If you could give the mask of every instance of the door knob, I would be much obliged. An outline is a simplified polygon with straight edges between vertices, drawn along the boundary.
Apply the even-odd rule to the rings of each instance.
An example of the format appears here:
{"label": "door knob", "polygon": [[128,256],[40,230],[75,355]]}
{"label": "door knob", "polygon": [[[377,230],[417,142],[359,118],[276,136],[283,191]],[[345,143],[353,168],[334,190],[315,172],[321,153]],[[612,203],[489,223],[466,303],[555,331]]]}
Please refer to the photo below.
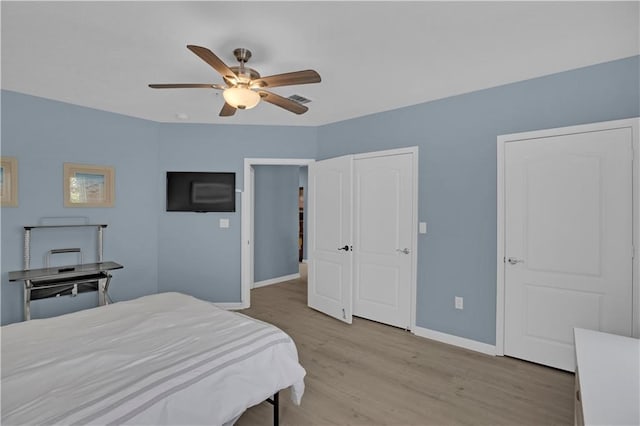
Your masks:
{"label": "door knob", "polygon": [[337,248],[339,249],[337,250],[340,250],[349,251],[349,247],[350,246],[346,245],[342,247]]}
{"label": "door knob", "polygon": [[509,257],[507,260],[511,265],[515,265],[519,263],[524,263],[524,260],[522,259],[518,259],[513,257]]}
{"label": "door knob", "polygon": [[400,252],[405,254],[409,254],[410,252],[411,251],[407,248],[403,248],[405,249],[396,249],[397,252]]}

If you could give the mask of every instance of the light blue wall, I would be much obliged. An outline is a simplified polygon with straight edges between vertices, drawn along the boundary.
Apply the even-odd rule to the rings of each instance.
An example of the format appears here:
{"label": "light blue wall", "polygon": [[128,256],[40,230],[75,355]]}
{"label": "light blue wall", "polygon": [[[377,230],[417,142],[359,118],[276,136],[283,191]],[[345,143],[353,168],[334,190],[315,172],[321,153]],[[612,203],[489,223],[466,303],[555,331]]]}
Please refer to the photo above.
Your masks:
{"label": "light blue wall", "polygon": [[[206,300],[221,302],[240,302],[240,212],[242,208],[238,192],[236,213],[187,213],[165,212],[163,200],[159,215],[158,241],[159,287],[160,291],[178,290]],[[243,162],[245,157],[260,158],[311,158],[315,157],[317,129],[308,127],[212,125],[192,125],[164,124],[160,126],[159,138],[160,166],[157,176],[160,181],[168,170],[181,171],[219,171],[236,172],[236,187],[243,189]],[[221,230],[218,226],[218,219],[230,218],[230,228]],[[164,183],[158,186],[158,191],[164,193]]]}
{"label": "light blue wall", "polygon": [[[418,236],[417,325],[423,327],[491,344],[495,343],[496,279],[496,136],[503,134],[640,116],[639,60],[638,56],[630,58],[498,87],[320,127],[318,135],[318,159],[348,154],[419,145],[419,220],[428,222],[428,234]],[[465,297],[464,311],[454,310],[454,296]]]}
{"label": "light blue wall", "polygon": [[299,187],[303,188],[304,207],[303,210],[303,259],[307,261],[307,246],[308,240],[307,236],[308,214],[307,206],[308,184],[308,167],[304,166],[299,168]]}
{"label": "light blue wall", "polygon": [[[7,282],[8,271],[22,269],[22,226],[36,224],[42,217],[88,217],[91,222],[109,223],[105,236],[105,259],[119,261],[125,269],[114,272],[110,293],[114,300],[124,300],[159,291],[177,290],[208,300],[220,302],[240,302],[240,229],[241,193],[237,193],[237,211],[233,213],[190,213],[166,212],[166,171],[235,171],[237,188],[243,189],[243,159],[247,157],[312,158],[315,154],[316,128],[299,127],[161,124],[2,90],[2,156],[17,156],[19,164],[19,208],[1,208],[1,318],[3,324],[22,320],[22,294],[21,285]],[[116,202],[114,208],[82,209],[62,207],[62,171],[64,162],[71,162],[114,166],[116,178]],[[42,262],[42,252],[54,248],[80,246],[92,256],[95,239],[92,233],[73,233],[73,239],[56,231],[39,231],[39,236],[34,233],[33,268]],[[33,318],[46,317],[94,306],[97,296],[89,294],[33,302]],[[221,230],[218,225],[220,218],[230,218],[230,228]]]}
{"label": "light blue wall", "polygon": [[[19,208],[2,208],[1,299],[2,324],[22,319],[22,296],[19,285],[7,283],[7,271],[22,268],[22,226],[50,216],[88,216],[92,222],[108,222],[105,243],[105,257],[121,262],[126,268],[115,272],[110,294],[118,301],[158,291],[179,290],[211,301],[234,302],[240,301],[240,193],[236,213],[181,213],[165,211],[165,171],[236,171],[237,187],[242,189],[243,157],[318,158],[416,145],[420,147],[419,219],[428,222],[429,234],[419,236],[417,325],[491,344],[495,342],[496,137],[500,134],[640,116],[639,57],[625,59],[315,128],[303,127],[160,124],[14,93],[2,90],[2,155],[19,157]],[[109,209],[66,209],[62,207],[62,162],[114,165],[116,170],[116,207]],[[79,295],[78,299],[47,300],[34,307],[34,316],[46,316],[79,308],[77,301],[89,306],[94,302]],[[453,310],[453,296],[465,296],[465,311]],[[60,236],[48,235],[43,242],[59,247]],[[219,218],[230,218],[229,229],[218,228]]]}
{"label": "light blue wall", "polygon": [[[157,261],[158,257],[157,214],[158,197],[157,184],[158,157],[157,144],[157,124],[146,121],[2,90],[1,155],[18,157],[19,182],[19,208],[1,208],[1,319],[4,324],[22,319],[22,285],[8,282],[8,271],[23,269],[23,225],[37,225],[42,217],[86,217],[93,223],[106,223],[104,246],[105,260],[113,260],[123,264],[125,269],[115,271],[109,292],[115,301],[157,292]],[[116,191],[114,208],[63,208],[63,166],[64,162],[110,165],[115,167]],[[44,252],[49,249],[82,246],[88,262],[95,257],[95,238],[93,232],[81,231],[38,230],[33,232],[32,267],[42,266]],[[75,298],[67,297],[34,301],[32,305],[32,317],[43,317],[95,306],[96,294],[86,293]]]}
{"label": "light blue wall", "polygon": [[257,282],[298,273],[299,269],[298,258],[298,196],[299,166],[255,166],[254,207],[254,281]]}

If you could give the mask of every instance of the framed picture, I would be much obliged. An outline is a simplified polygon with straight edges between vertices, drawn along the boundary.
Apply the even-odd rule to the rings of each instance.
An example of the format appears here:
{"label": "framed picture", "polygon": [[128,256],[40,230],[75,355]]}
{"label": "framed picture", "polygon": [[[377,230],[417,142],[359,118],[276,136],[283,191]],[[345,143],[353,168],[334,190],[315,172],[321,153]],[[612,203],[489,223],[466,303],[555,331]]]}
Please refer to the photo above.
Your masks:
{"label": "framed picture", "polygon": [[64,207],[113,207],[115,187],[114,180],[114,168],[107,166],[88,165],[82,164],[64,163]]}
{"label": "framed picture", "polygon": [[18,170],[17,159],[13,157],[0,157],[0,205],[3,207],[18,207]]}

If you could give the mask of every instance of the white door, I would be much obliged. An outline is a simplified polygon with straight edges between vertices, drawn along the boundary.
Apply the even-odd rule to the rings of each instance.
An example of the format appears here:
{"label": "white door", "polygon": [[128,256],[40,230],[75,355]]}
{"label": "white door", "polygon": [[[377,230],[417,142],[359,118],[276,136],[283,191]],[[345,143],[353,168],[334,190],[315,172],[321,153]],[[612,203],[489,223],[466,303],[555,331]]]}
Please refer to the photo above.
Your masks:
{"label": "white door", "polygon": [[631,128],[626,128],[508,142],[505,146],[505,318],[504,354],[567,370],[574,370],[573,328],[578,327],[631,336],[632,328],[632,150]]}
{"label": "white door", "polygon": [[308,271],[308,306],[347,323],[352,323],[352,172],[353,156],[345,156],[309,164],[308,221],[308,248],[309,252]]}
{"label": "white door", "polygon": [[353,314],[360,317],[403,328],[410,328],[411,314],[411,282],[413,239],[413,154],[403,154],[374,157],[356,158],[354,166],[354,292]]}

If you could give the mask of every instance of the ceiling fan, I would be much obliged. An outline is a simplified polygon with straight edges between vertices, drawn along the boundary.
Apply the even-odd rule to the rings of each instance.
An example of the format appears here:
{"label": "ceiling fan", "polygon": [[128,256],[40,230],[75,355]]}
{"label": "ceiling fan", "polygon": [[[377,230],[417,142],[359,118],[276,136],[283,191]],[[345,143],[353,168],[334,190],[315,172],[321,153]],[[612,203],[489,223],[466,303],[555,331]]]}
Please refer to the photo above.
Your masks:
{"label": "ceiling fan", "polygon": [[239,66],[229,67],[209,49],[193,45],[186,45],[189,49],[221,74],[225,84],[192,83],[178,84],[149,84],[149,87],[156,89],[177,88],[209,88],[222,90],[225,103],[220,112],[220,116],[233,116],[237,109],[250,109],[254,107],[262,100],[278,106],[296,114],[302,114],[308,111],[307,107],[295,101],[265,90],[272,87],[315,83],[321,82],[320,75],[315,71],[310,69],[262,77],[256,70],[244,66],[251,57],[251,52],[244,48],[238,48],[233,51],[234,55],[239,62]]}

